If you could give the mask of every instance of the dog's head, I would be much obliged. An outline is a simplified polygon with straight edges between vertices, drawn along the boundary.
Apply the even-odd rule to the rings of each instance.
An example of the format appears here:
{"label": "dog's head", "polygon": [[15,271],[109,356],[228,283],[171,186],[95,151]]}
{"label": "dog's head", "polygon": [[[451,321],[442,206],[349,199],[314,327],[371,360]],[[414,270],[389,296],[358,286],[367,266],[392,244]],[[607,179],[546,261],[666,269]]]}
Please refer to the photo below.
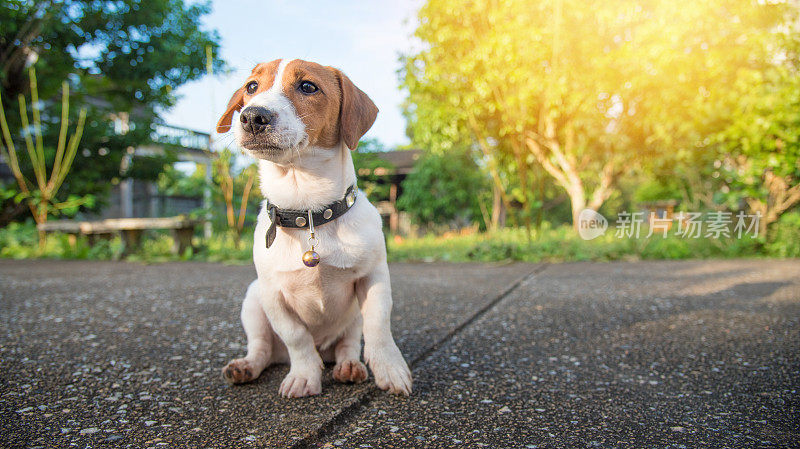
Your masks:
{"label": "dog's head", "polygon": [[[351,80],[337,69],[306,61],[283,59],[257,65],[241,88],[234,93],[217,125],[217,132],[222,133],[233,130],[238,144],[250,152],[254,157],[278,163],[290,162],[308,147],[327,148],[337,148],[341,142],[354,151],[359,140],[374,123],[378,109],[366,94],[353,84]],[[237,121],[231,123],[235,111],[241,111]]]}

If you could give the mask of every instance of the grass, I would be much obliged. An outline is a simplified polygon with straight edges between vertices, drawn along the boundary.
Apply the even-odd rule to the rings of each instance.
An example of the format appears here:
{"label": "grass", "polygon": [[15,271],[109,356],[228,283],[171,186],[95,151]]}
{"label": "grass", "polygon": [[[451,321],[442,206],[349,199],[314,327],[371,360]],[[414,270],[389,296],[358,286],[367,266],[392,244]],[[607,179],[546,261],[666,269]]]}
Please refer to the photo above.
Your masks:
{"label": "grass", "polygon": [[[755,257],[772,257],[785,258],[800,257],[800,213],[786,214],[770,233],[770,239],[758,238],[683,238],[671,235],[665,238],[658,235],[630,239],[615,237],[612,228],[604,235],[590,241],[583,240],[568,226],[550,227],[546,225],[528,235],[525,230],[511,228],[492,233],[462,235],[428,236],[417,238],[388,238],[388,256],[390,261],[437,261],[456,262],[479,261],[485,262],[504,261],[548,262],[659,259],[689,259]],[[36,258],[116,260],[121,258],[123,247],[119,237],[90,246],[87,238],[81,236],[72,244],[66,234],[50,234],[44,251],[39,251],[36,229],[33,223],[14,223],[0,230],[0,257],[17,259]],[[218,232],[210,239],[195,238],[195,249],[180,255],[172,254],[173,238],[166,232],[152,232],[145,235],[141,248],[125,259],[149,263],[182,260],[251,264],[253,241],[252,232],[245,232],[238,248],[231,233]]]}
{"label": "grass", "polygon": [[[123,244],[119,236],[106,240],[100,240],[90,246],[88,238],[79,235],[73,244],[67,234],[55,233],[49,234],[44,251],[38,250],[38,237],[34,223],[14,223],[0,230],[0,258],[24,259],[35,258],[117,260],[122,258]],[[218,232],[210,240],[194,237],[195,249],[189,249],[183,254],[177,255],[172,252],[174,240],[168,232],[150,231],[143,236],[141,247],[135,252],[125,257],[126,260],[150,263],[187,260],[233,263],[250,263],[252,259],[252,247],[253,243],[252,232],[242,237],[239,247],[235,245],[233,236],[225,232]]]}
{"label": "grass", "polygon": [[591,241],[582,240],[569,226],[562,226],[554,229],[548,228],[532,232],[530,238],[523,229],[506,229],[492,233],[445,237],[428,236],[416,239],[389,241],[389,259],[393,261],[448,261],[452,262],[513,260],[531,262],[599,261],[657,259],[723,258],[771,256],[764,251],[762,241],[748,237],[720,239],[686,239],[671,235],[665,238],[660,236],[642,237],[637,239],[617,238],[611,231]]}

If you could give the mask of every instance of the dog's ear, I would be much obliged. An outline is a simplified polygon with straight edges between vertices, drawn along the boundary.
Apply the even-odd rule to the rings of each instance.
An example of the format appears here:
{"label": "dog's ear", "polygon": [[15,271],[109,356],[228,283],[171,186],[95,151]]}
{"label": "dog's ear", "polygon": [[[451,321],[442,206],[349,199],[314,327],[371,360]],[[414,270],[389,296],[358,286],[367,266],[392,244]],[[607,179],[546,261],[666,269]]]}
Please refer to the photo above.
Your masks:
{"label": "dog's ear", "polygon": [[378,108],[366,94],[353,84],[351,80],[339,70],[336,70],[337,77],[339,82],[342,95],[339,115],[340,126],[339,130],[341,138],[349,149],[354,150],[357,148],[360,138],[369,130],[375,121],[378,112]]}
{"label": "dog's ear", "polygon": [[243,106],[244,85],[234,93],[230,99],[225,112],[217,123],[216,131],[221,134],[230,131],[233,113],[240,110]]}

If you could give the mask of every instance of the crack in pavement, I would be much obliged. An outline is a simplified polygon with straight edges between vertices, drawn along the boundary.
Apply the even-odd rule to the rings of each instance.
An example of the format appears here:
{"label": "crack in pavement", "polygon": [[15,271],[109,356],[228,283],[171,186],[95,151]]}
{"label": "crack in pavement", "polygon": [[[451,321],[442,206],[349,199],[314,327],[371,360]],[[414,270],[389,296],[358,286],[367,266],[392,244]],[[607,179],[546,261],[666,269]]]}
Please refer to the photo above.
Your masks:
{"label": "crack in pavement", "polygon": [[[343,408],[334,416],[315,430],[288,447],[295,449],[314,448],[316,444],[333,435],[340,429],[349,423],[351,419],[357,415],[360,410],[366,407],[383,392],[373,384],[352,402]],[[467,319],[451,330],[411,361],[409,365],[412,370],[419,364],[427,359],[436,351],[499,304],[504,299],[519,288],[542,272],[549,265],[544,263],[537,266],[533,270],[520,277],[481,308],[475,312]]]}

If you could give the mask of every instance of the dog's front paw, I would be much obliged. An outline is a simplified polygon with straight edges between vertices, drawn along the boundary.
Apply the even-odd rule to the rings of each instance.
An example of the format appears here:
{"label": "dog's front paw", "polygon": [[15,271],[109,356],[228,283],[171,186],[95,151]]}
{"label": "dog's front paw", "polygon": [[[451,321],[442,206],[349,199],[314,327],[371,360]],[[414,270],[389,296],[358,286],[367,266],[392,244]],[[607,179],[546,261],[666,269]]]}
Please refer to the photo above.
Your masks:
{"label": "dog's front paw", "polygon": [[280,385],[279,392],[282,397],[297,398],[321,394],[321,380],[319,375],[315,376],[302,375],[294,373],[290,371]]}
{"label": "dog's front paw", "polygon": [[249,382],[255,379],[260,372],[256,373],[250,363],[245,358],[241,358],[230,361],[222,370],[222,374],[225,381],[231,384],[239,384]]}
{"label": "dog's front paw", "polygon": [[365,381],[368,377],[368,373],[365,365],[358,360],[347,360],[337,364],[333,370],[333,377],[336,381],[344,383],[359,383]]}
{"label": "dog's front paw", "polygon": [[400,395],[400,394],[408,396],[412,391],[412,378],[411,373],[402,355],[396,345],[392,343],[376,349],[365,347],[365,358],[375,378],[375,382],[380,389],[387,390],[391,393]]}

